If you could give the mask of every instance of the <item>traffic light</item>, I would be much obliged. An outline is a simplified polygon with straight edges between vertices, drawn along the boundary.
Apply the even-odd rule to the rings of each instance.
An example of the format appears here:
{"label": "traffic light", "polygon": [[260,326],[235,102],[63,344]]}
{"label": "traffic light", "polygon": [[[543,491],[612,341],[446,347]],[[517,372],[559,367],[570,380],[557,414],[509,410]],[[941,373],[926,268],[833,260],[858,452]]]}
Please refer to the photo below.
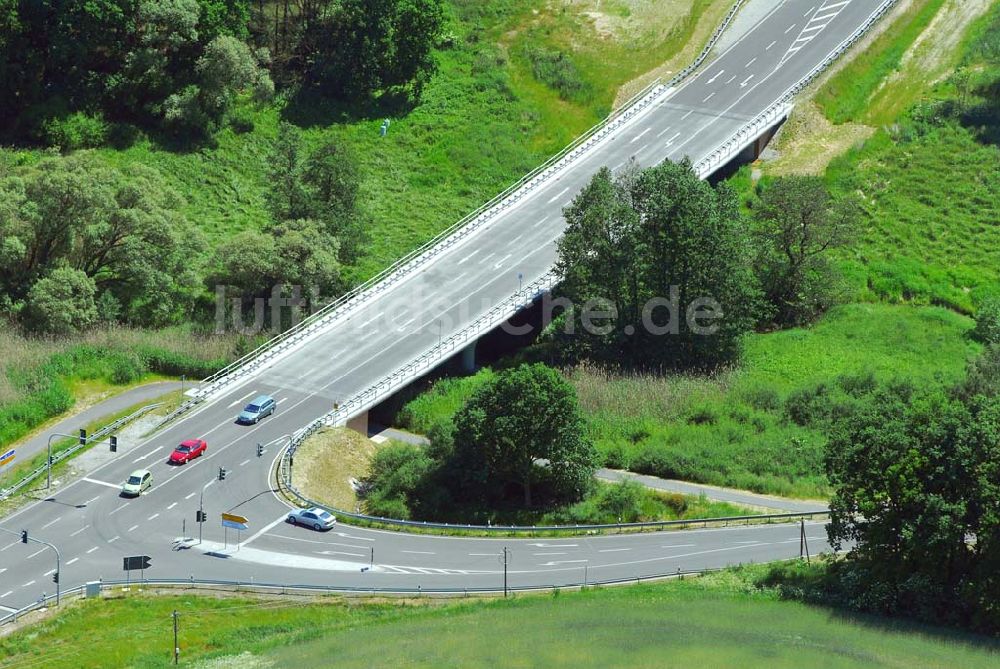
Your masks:
{"label": "traffic light", "polygon": [[53,572],[52,579],[53,583],[58,584],[59,584],[59,573],[58,571],[54,573]]}
{"label": "traffic light", "polygon": [[87,434],[85,429],[79,429],[79,444],[84,446],[87,442]]}
{"label": "traffic light", "polygon": [[207,518],[207,514],[201,510],[196,510],[196,522],[202,523],[206,522]]}
{"label": "traffic light", "polygon": [[21,533],[21,542],[25,544],[29,543],[28,542],[28,531],[26,530],[22,530]]}
{"label": "traffic light", "polygon": [[219,481],[225,480],[227,474],[227,470],[222,467],[219,468],[218,480],[221,480]]}
{"label": "traffic light", "polygon": [[115,453],[117,452],[117,436],[113,435],[109,438],[110,452]]}
{"label": "traffic light", "polygon": [[264,448],[262,444],[258,443],[257,446],[257,457],[262,457],[264,452]]}

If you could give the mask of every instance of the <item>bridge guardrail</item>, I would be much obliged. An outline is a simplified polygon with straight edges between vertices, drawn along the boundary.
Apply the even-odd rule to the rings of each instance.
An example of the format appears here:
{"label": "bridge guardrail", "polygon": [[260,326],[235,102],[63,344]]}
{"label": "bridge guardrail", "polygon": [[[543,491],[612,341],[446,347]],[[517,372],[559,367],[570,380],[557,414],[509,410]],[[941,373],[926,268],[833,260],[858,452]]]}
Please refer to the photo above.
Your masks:
{"label": "bridge guardrail", "polygon": [[[155,403],[142,407],[128,416],[122,417],[103,427],[87,438],[84,444],[77,444],[52,456],[52,466],[72,456],[80,450],[89,446],[92,442],[99,441],[105,436],[116,430],[120,427],[132,421],[154,409],[160,407],[164,403]],[[47,465],[42,465],[26,475],[11,487],[0,490],[0,501],[5,500],[27,485],[47,469]]]}
{"label": "bridge guardrail", "polygon": [[428,261],[480,229],[564,167],[651,104],[662,94],[683,81],[703,63],[745,0],[736,0],[706,45],[695,60],[665,83],[658,78],[614,111],[605,119],[593,126],[560,152],[480,207],[370,279],[289,329],[203,380],[199,386],[199,394],[162,421],[161,425],[190,410],[206,396],[223,385],[250,372],[290,347],[294,346],[373,296],[386,291]]}

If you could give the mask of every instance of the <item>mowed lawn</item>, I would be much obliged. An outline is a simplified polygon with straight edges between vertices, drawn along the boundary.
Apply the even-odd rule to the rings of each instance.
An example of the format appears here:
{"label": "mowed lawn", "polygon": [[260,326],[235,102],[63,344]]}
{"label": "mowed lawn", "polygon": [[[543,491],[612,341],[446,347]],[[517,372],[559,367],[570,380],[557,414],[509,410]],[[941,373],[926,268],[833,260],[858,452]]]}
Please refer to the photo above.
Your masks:
{"label": "mowed lawn", "polygon": [[179,611],[181,666],[209,668],[270,669],[310,667],[576,667],[727,667],[781,669],[853,667],[996,667],[1000,659],[995,642],[942,629],[906,625],[875,618],[853,617],[828,609],[779,600],[776,592],[751,585],[768,569],[760,566],[683,581],[487,600],[384,602],[332,599],[322,603],[169,596],[131,596],[121,600],[80,602],[61,614],[0,640],[0,667],[79,669],[94,667],[172,667],[172,611]]}

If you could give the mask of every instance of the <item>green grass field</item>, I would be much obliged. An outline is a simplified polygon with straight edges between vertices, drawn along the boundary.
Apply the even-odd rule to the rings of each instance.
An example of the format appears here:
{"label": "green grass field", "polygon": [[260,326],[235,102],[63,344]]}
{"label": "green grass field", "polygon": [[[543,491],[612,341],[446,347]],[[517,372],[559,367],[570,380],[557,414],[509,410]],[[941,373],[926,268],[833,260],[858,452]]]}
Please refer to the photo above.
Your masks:
{"label": "green grass field", "polygon": [[172,611],[179,611],[181,665],[201,668],[277,669],[307,667],[691,667],[788,668],[887,667],[966,668],[995,667],[1000,659],[995,641],[941,629],[903,624],[782,600],[775,588],[761,585],[768,568],[752,567],[694,579],[658,584],[516,597],[510,600],[430,601],[360,603],[332,598],[323,603],[174,596],[150,597],[132,595],[119,600],[79,602],[60,614],[0,640],[0,667],[61,669],[99,667],[172,667]]}
{"label": "green grass field", "polygon": [[[625,467],[669,477],[799,497],[825,497],[829,492],[822,471],[823,433],[789,421],[784,403],[793,392],[836,383],[839,376],[872,374],[878,379],[908,378],[920,384],[951,383],[961,378],[967,362],[979,349],[966,338],[973,321],[944,308],[858,304],[836,307],[813,327],[750,336],[740,368],[713,376],[609,376],[593,369],[579,368],[567,372],[579,395],[591,436],[611,466]],[[485,369],[473,377],[442,380],[403,407],[398,419],[416,431],[429,431],[436,421],[449,420],[468,395],[492,373]]]}

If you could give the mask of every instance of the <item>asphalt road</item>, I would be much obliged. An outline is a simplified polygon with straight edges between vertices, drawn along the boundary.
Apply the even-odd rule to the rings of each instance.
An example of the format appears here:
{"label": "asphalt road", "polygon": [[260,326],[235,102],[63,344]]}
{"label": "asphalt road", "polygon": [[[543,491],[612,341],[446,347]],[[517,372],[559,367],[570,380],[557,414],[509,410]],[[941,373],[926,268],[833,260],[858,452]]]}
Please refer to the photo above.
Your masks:
{"label": "asphalt road", "polygon": [[[512,585],[557,585],[581,582],[584,567],[592,581],[797,556],[799,529],[790,525],[549,540],[503,540],[419,536],[346,527],[324,534],[283,524],[288,506],[271,491],[269,473],[280,448],[274,444],[258,459],[255,445],[278,439],[331,410],[333,404],[370,385],[517,290],[519,272],[529,279],[546,273],[555,259],[555,243],[563,230],[562,209],[601,165],[619,169],[631,159],[642,165],[705,155],[812,69],[875,10],[880,0],[787,0],[678,90],[641,114],[491,224],[448,251],[424,271],[400,283],[267,368],[219,394],[145,443],[128,447],[91,474],[0,522],[2,529],[28,532],[58,545],[63,557],[62,582],[65,587],[101,577],[121,577],[121,557],[146,553],[154,558],[150,578],[200,577],[386,588],[499,587],[498,556],[505,545],[513,550],[510,576]],[[56,562],[48,549],[3,534],[0,538],[0,611],[25,605],[54,588],[50,578]],[[279,404],[276,414],[253,427],[233,423],[239,407],[260,391],[275,396]],[[251,537],[242,537],[239,551],[220,550],[225,539],[219,514],[227,510],[250,518]],[[191,464],[173,468],[165,462],[174,445],[191,436],[208,440],[208,454]],[[142,466],[153,471],[154,487],[139,499],[121,499],[117,490],[129,472]],[[208,517],[202,546],[176,550],[176,537],[198,535],[192,520],[204,485]],[[826,548],[822,527],[807,525],[814,552]],[[220,465],[231,472],[225,481],[216,481]],[[375,569],[361,572],[373,558]]]}

